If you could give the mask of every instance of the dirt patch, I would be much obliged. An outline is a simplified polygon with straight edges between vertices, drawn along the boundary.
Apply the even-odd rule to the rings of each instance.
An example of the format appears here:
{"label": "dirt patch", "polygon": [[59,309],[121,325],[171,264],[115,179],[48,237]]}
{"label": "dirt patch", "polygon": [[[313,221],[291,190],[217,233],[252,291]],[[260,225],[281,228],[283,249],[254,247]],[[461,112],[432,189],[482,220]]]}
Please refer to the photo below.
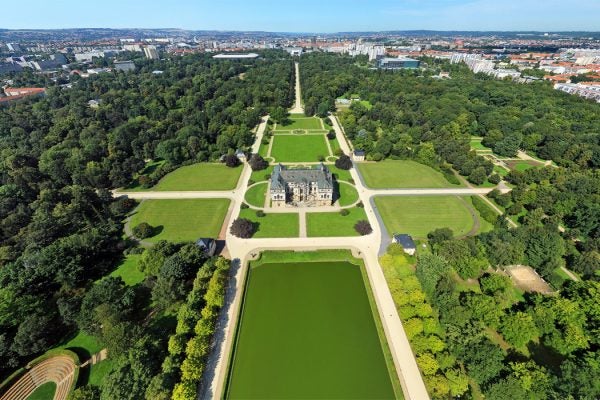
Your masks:
{"label": "dirt patch", "polygon": [[516,265],[505,267],[507,273],[515,283],[519,287],[525,291],[546,294],[554,293],[552,289],[547,282],[545,282],[530,266]]}

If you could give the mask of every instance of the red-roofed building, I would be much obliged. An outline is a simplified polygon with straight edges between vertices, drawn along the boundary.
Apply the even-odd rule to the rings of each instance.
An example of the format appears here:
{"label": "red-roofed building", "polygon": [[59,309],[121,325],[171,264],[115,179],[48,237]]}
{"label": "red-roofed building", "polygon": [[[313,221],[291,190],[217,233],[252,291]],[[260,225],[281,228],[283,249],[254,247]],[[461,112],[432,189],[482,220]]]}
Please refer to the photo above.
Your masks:
{"label": "red-roofed building", "polygon": [[41,94],[45,93],[45,88],[14,88],[6,87],[4,90],[5,94],[9,97],[16,96],[24,96]]}

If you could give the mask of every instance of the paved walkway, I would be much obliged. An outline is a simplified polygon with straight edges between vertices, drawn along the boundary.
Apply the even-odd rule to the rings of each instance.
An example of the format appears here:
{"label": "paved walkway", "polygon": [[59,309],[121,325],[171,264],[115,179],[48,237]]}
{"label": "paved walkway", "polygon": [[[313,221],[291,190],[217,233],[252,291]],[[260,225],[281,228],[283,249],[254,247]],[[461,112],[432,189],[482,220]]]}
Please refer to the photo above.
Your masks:
{"label": "paved walkway", "polygon": [[306,212],[306,210],[303,210],[299,212],[298,211],[299,219],[299,237],[302,238],[306,238],[307,236]]}
{"label": "paved walkway", "polygon": [[295,82],[296,80],[295,87],[295,102],[294,107],[289,110],[289,112],[295,114],[299,114],[304,113],[304,109],[302,105],[301,96],[300,78],[299,67],[299,63],[295,61]]}

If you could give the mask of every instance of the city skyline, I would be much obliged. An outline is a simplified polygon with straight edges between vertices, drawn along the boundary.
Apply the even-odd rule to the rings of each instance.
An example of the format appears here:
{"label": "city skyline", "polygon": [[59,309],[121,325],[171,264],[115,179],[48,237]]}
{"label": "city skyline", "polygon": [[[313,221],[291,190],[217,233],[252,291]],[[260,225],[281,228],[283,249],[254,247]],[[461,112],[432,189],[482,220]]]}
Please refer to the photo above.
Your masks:
{"label": "city skyline", "polygon": [[[546,1],[542,8],[536,0],[508,0],[503,2],[501,9],[493,0],[407,0],[403,1],[379,0],[368,2],[332,0],[326,3],[308,0],[300,4],[274,4],[266,0],[256,0],[250,3],[237,0],[226,0],[216,3],[210,3],[206,1],[174,0],[168,6],[136,0],[125,3],[112,0],[103,1],[102,8],[71,0],[49,3],[39,0],[30,1],[27,18],[12,18],[4,29],[106,28],[177,28],[195,30],[220,30],[319,33],[407,30],[480,31],[599,31],[600,27],[597,18],[600,13],[600,3],[592,0],[574,0],[567,6],[556,0]],[[6,15],[22,15],[22,8],[16,4],[8,4],[3,7]]]}

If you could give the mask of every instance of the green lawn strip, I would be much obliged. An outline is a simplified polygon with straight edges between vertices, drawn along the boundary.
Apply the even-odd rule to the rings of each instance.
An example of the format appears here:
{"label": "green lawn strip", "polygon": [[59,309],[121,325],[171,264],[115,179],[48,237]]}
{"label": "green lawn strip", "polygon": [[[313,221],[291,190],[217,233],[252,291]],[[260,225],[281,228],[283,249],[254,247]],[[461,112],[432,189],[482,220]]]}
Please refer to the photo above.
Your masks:
{"label": "green lawn strip", "polygon": [[209,163],[200,163],[179,168],[163,177],[151,190],[156,191],[207,191],[230,190],[236,187],[243,168],[240,166],[233,168],[229,168],[223,164]]}
{"label": "green lawn strip", "polygon": [[360,236],[353,227],[360,220],[367,220],[366,214],[363,208],[356,207],[348,209],[349,215],[343,216],[338,212],[318,212],[306,214],[307,222],[307,237],[314,237]]}
{"label": "green lawn strip", "polygon": [[507,174],[508,176],[509,171],[504,168],[497,165],[494,165],[494,167],[493,171],[499,175],[503,177],[505,177]]}
{"label": "green lawn strip", "polygon": [[375,198],[375,203],[390,235],[394,233],[407,233],[416,238],[426,238],[428,233],[438,228],[448,227],[453,230],[455,236],[461,236],[467,234],[473,226],[474,222],[467,206],[464,201],[456,196],[383,196]]}
{"label": "green lawn strip", "polygon": [[245,202],[250,205],[257,207],[264,207],[265,200],[266,196],[266,192],[268,187],[268,182],[263,182],[258,184],[257,184],[248,189],[245,195]]}
{"label": "green lawn strip", "polygon": [[268,150],[269,144],[265,144],[261,142],[258,153],[260,155],[264,158],[265,157],[267,157]]}
{"label": "green lawn strip", "polygon": [[261,252],[259,260],[252,261],[252,265],[255,266],[268,263],[291,262],[316,262],[339,261],[345,261],[355,263],[359,260],[354,258],[350,250],[338,249],[333,249],[329,250],[303,251],[283,250],[279,251],[267,251]]}
{"label": "green lawn strip", "polygon": [[335,138],[331,140],[327,139],[329,143],[333,154],[335,155],[337,149],[340,149],[340,145],[337,139],[337,137],[335,137]]}
{"label": "green lawn strip", "polygon": [[470,144],[471,148],[475,150],[487,150],[492,151],[492,149],[483,145],[481,141],[482,140],[472,139],[471,138]]}
{"label": "green lawn strip", "polygon": [[126,285],[132,286],[143,281],[146,275],[138,269],[138,263],[141,255],[137,254],[129,254],[110,275],[114,277],[121,277]]}
{"label": "green lawn strip", "polygon": [[[82,331],[79,331],[76,336],[75,336],[65,343],[59,346],[58,348],[63,349],[67,349],[73,351],[79,355],[82,362],[86,360],[85,356],[87,355],[88,357],[99,352],[104,346],[94,337]],[[80,354],[84,352],[77,351],[78,349],[83,349],[87,354]]]}
{"label": "green lawn strip", "polygon": [[329,156],[329,152],[325,142],[326,138],[322,135],[301,135],[297,136],[291,135],[289,136],[274,136],[274,141],[271,156],[275,158],[276,162],[315,162],[319,161],[319,156],[325,157]]}
{"label": "green lawn strip", "polygon": [[25,400],[48,400],[53,399],[56,391],[57,386],[55,382],[46,382],[41,385],[34,390],[34,392],[29,395]]}
{"label": "green lawn strip", "polygon": [[230,203],[229,199],[171,199],[167,200],[144,200],[134,212],[131,219],[131,226],[134,227],[143,221],[160,230],[159,234],[145,240],[153,242],[164,240],[175,242],[194,241],[201,237],[216,238],[220,231]]}
{"label": "green lawn strip", "polygon": [[277,124],[276,130],[284,130],[305,129],[323,130],[320,122],[320,118],[313,117],[297,116],[292,114],[289,119],[288,123],[284,124]]}
{"label": "green lawn strip", "polygon": [[444,177],[442,173],[435,170],[427,166],[411,160],[386,160],[378,163],[359,163],[358,167],[368,187],[376,189],[383,188],[439,188],[454,187]]}
{"label": "green lawn strip", "polygon": [[243,209],[240,213],[240,218],[246,218],[258,224],[258,229],[252,238],[281,238],[290,237],[297,238],[299,235],[299,217],[297,213],[273,213],[267,214],[263,217],[256,217],[256,210],[248,209]]}
{"label": "green lawn strip", "polygon": [[253,171],[249,179],[255,182],[267,181],[272,173],[274,168],[274,166],[270,166],[263,170]]}
{"label": "green lawn strip", "polygon": [[343,207],[344,206],[348,206],[355,203],[359,197],[358,193],[356,189],[353,185],[344,183],[338,183],[339,191],[339,205]]}
{"label": "green lawn strip", "polygon": [[281,262],[251,266],[248,279],[228,388],[227,398],[235,399],[314,398],[395,398],[393,389],[359,266],[354,263],[334,262]]}

